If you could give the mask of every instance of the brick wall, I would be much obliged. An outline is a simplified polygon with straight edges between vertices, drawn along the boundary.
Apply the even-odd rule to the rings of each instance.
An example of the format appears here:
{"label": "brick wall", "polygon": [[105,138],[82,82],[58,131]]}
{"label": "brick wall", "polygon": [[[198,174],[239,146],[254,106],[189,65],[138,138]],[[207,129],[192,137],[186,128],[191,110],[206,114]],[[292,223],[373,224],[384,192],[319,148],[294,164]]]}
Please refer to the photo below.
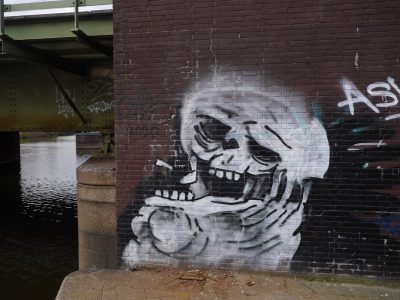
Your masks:
{"label": "brick wall", "polygon": [[357,274],[396,277],[400,276],[399,162],[399,158],[400,76],[399,61],[400,3],[394,0],[254,1],[194,1],[172,0],[138,1],[116,0],[114,4],[114,58],[116,117],[117,201],[120,218],[118,227],[121,264],[193,264],[210,266]]}

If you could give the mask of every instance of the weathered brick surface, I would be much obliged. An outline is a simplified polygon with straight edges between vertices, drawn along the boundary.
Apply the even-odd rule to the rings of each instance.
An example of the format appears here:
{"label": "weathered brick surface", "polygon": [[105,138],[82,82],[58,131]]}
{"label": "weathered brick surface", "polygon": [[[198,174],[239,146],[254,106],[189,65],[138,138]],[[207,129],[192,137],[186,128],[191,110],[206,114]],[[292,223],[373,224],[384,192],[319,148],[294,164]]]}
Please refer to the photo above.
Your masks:
{"label": "weathered brick surface", "polygon": [[[183,100],[190,95],[190,87],[204,80],[215,81],[219,74],[234,74],[246,88],[248,82],[257,82],[258,92],[266,90],[267,95],[273,95],[288,105],[278,121],[274,121],[282,137],[299,127],[312,125],[298,120],[296,116],[318,119],[329,142],[329,168],[325,173],[323,165],[308,167],[324,173],[323,178],[312,179],[311,191],[304,204],[304,212],[294,217],[303,220],[295,236],[301,236],[301,243],[286,246],[296,253],[291,259],[290,269],[315,272],[342,273],[396,277],[400,275],[399,253],[400,249],[399,176],[399,120],[400,74],[399,63],[400,43],[399,0],[328,0],[252,1],[248,0],[212,1],[165,0],[147,1],[115,0],[114,5],[114,44],[116,165],[117,173],[117,200],[119,215],[119,250],[123,253],[127,242],[134,237],[130,224],[133,217],[129,212],[137,212],[169,173],[169,169],[154,166],[158,158],[173,165],[178,160],[188,168],[182,148],[181,128]],[[178,260],[159,239],[168,239],[172,248],[184,245],[187,238],[178,234],[171,238],[161,237],[153,241],[161,251],[157,254],[143,246],[136,251],[127,251],[128,255],[139,256],[155,263],[188,263],[235,267],[265,268],[286,269],[288,261],[273,255],[257,261],[256,265],[239,254],[227,262],[222,259],[226,250],[217,240],[205,258],[186,250]],[[216,84],[205,97],[217,107],[222,102],[221,85]],[[285,252],[285,237],[294,233],[283,225],[275,230],[282,242],[279,253]],[[298,102],[306,103],[307,113],[296,108],[292,120],[287,117],[288,107],[296,107]],[[168,230],[184,230],[166,218],[160,217],[165,223],[163,232],[168,236]],[[225,221],[216,218],[212,220],[219,229],[215,231],[220,235]],[[267,242],[271,236],[253,245],[267,251]],[[296,133],[289,139],[310,139],[307,134]],[[266,125],[267,119],[253,113],[256,122]],[[306,149],[311,156],[324,151],[310,148]],[[232,103],[244,103],[247,97],[237,97]],[[324,138],[314,136],[320,131],[311,130],[316,141]],[[160,224],[148,222],[151,230]],[[164,188],[173,191],[175,183]],[[196,106],[208,101],[199,99]],[[141,230],[139,238],[147,239]],[[342,102],[347,98],[356,103]],[[161,252],[168,252],[164,260]],[[212,110],[207,104],[205,110]]]}

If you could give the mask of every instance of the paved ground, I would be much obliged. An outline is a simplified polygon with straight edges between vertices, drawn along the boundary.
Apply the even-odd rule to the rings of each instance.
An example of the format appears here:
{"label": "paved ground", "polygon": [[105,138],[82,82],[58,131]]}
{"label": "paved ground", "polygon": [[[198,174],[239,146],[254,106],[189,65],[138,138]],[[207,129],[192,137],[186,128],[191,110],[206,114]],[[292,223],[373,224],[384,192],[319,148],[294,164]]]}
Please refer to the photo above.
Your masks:
{"label": "paved ground", "polygon": [[147,268],[134,271],[115,270],[83,271],[72,273],[64,281],[57,296],[56,300],[189,300],[201,299],[220,300],[224,299],[241,300],[268,300],[283,299],[287,300],[316,299],[338,300],[343,299],[400,299],[400,282],[382,282],[375,280],[360,280],[364,284],[340,283],[325,278],[325,281],[279,274],[239,271],[215,270],[187,270],[179,269]]}

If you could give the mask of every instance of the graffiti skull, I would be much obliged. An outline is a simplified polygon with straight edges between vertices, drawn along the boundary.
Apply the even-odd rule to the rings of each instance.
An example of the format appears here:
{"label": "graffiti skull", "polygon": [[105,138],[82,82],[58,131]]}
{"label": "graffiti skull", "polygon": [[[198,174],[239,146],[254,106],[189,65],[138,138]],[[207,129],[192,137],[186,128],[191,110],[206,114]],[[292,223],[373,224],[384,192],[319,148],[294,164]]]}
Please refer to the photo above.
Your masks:
{"label": "graffiti skull", "polygon": [[177,185],[166,184],[155,189],[153,194],[144,199],[145,204],[133,219],[131,226],[135,236],[124,250],[123,259],[127,265],[161,261],[176,264],[186,262],[210,265],[225,263],[255,265],[268,269],[287,268],[300,242],[300,235],[296,232],[302,221],[303,204],[307,201],[313,178],[323,178],[329,164],[329,146],[326,133],[320,122],[309,113],[302,97],[293,96],[291,92],[280,89],[271,90],[230,75],[214,75],[211,80],[197,83],[184,99],[181,114],[180,142],[190,164],[190,172],[182,177]]}
{"label": "graffiti skull", "polygon": [[[185,100],[181,113],[181,140],[183,149],[190,157],[193,170],[200,178],[191,187],[198,197],[206,196],[209,191],[213,190],[209,179],[210,175],[222,179],[226,179],[226,184],[232,181],[237,182],[232,186],[237,187],[239,183],[243,183],[243,193],[239,196],[254,198],[267,197],[266,191],[277,190],[277,186],[273,187],[274,180],[283,173],[289,182],[286,188],[290,189],[295,182],[302,184],[303,180],[311,178],[322,178],[328,168],[329,160],[329,148],[325,130],[317,119],[311,118],[301,98],[287,97],[282,91],[277,95],[267,91],[261,91],[256,87],[236,81],[236,85],[232,85],[232,81],[227,77],[217,78],[217,86],[212,82],[196,87],[197,91],[190,93]],[[291,191],[287,190],[285,196],[289,196]]]}

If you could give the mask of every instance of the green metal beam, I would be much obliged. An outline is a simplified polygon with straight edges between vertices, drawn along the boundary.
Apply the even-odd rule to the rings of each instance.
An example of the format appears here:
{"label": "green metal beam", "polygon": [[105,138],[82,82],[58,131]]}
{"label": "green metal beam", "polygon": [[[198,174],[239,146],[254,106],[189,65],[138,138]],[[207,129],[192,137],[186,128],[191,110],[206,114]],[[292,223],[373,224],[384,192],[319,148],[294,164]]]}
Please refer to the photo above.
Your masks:
{"label": "green metal beam", "polygon": [[109,57],[109,58],[113,58],[113,48],[103,44],[100,42],[95,38],[88,35],[83,31],[79,28],[79,9],[80,1],[84,1],[83,0],[79,0],[79,1],[76,0],[74,4],[74,27],[71,31],[76,35],[78,43],[79,42],[81,42],[85,44],[89,47]]}
{"label": "green metal beam", "polygon": [[40,64],[46,66],[54,67],[68,72],[83,76],[86,76],[86,70],[84,65],[78,64],[60,57],[47,51],[38,49],[30,46],[20,41],[16,41],[7,35],[4,34],[0,35],[1,53],[9,55],[16,58]]}
{"label": "green metal beam", "polygon": [[[113,31],[111,0],[78,0],[80,5],[88,6],[107,4],[106,9],[93,13],[85,12],[79,15],[79,29],[86,34],[79,37],[96,52],[76,42],[76,36],[71,30],[74,24],[73,6],[78,7],[73,0],[66,0],[45,2],[4,5],[4,0],[0,0],[0,51],[9,55],[0,56],[0,131],[94,131],[111,132],[114,127],[112,62],[101,62],[105,57],[96,51],[110,55]],[[68,7],[66,15],[45,15],[24,17],[25,11]],[[68,56],[74,60],[64,59]],[[100,51],[103,47],[106,51]],[[73,74],[87,75],[77,76]]]}
{"label": "green metal beam", "polygon": [[64,91],[87,122],[85,125],[71,107],[64,94],[48,75],[44,67],[32,64],[12,62],[14,63],[2,63],[0,70],[0,131],[112,131],[114,124],[113,99],[113,79],[108,74],[112,74],[112,66],[111,62],[104,65],[96,65],[92,67],[89,79],[56,70],[52,70]]}
{"label": "green metal beam", "polygon": [[[80,51],[85,49],[90,50],[87,46],[81,43],[77,42],[76,38],[62,39],[56,41],[54,40],[47,40],[31,42],[29,44],[35,48],[51,50],[61,54],[61,55],[67,53],[76,51]],[[112,36],[106,38],[104,37],[96,39],[103,44],[107,45],[112,48]],[[92,52],[94,51],[83,51],[86,53]]]}
{"label": "green metal beam", "polygon": [[[6,21],[5,28],[5,33],[17,40],[39,40],[52,39],[75,38],[75,35],[70,31],[73,26],[73,18],[58,18],[56,19],[48,19],[30,20],[29,22],[15,21]],[[80,29],[84,31],[87,35],[95,37],[109,36],[113,36],[113,24],[111,16],[93,16],[90,18],[80,18]]]}
{"label": "green metal beam", "polygon": [[85,34],[86,33],[79,29],[75,29],[71,31],[77,36],[77,40],[85,44],[91,48],[105,55],[110,58],[113,58],[113,48],[105,45],[101,43],[94,38]]}

